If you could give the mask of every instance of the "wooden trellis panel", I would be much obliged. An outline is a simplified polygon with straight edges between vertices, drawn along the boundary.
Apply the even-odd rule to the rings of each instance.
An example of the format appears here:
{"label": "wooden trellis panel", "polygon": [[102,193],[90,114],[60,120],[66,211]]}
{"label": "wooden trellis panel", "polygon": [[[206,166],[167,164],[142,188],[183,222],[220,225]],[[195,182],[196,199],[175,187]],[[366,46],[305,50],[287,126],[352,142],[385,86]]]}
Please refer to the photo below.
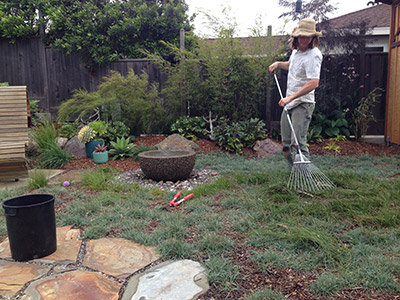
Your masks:
{"label": "wooden trellis panel", "polygon": [[15,180],[20,178],[27,177],[28,174],[25,157],[25,147],[28,141],[28,126],[29,104],[27,96],[27,86],[11,86],[9,87],[0,87],[0,180]]}

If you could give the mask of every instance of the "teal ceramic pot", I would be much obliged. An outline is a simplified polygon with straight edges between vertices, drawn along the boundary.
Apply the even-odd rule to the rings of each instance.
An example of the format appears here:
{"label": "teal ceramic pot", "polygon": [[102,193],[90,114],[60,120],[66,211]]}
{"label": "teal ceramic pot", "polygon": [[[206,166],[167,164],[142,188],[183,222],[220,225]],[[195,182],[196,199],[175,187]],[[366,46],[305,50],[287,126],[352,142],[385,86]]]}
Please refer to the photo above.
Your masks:
{"label": "teal ceramic pot", "polygon": [[103,164],[107,162],[108,160],[108,151],[104,151],[106,152],[93,152],[93,159],[95,163],[99,164]]}
{"label": "teal ceramic pot", "polygon": [[87,157],[88,158],[93,158],[93,153],[95,149],[98,145],[102,145],[103,143],[103,141],[95,140],[90,142],[89,142],[85,144],[85,149]]}

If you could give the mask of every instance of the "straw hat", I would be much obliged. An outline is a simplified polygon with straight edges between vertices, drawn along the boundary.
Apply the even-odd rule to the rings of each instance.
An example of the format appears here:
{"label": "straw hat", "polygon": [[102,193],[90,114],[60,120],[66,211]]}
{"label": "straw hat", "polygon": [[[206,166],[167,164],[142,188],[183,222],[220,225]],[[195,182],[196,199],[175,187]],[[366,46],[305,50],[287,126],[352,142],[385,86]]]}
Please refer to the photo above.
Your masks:
{"label": "straw hat", "polygon": [[316,23],[314,19],[310,18],[305,18],[300,21],[298,27],[295,27],[291,35],[292,37],[305,36],[307,37],[316,36],[318,37],[322,35],[322,33],[316,31]]}

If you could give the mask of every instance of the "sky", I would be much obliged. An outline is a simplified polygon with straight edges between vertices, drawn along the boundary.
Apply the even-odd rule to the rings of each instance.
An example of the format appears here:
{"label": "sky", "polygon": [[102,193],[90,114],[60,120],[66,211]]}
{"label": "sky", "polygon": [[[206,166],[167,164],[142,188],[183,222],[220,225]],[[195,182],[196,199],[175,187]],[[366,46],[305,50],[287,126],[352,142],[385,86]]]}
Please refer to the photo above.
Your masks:
{"label": "sky", "polygon": [[[278,5],[278,0],[185,0],[189,7],[189,14],[197,13],[202,10],[223,21],[222,9],[228,4],[231,9],[230,16],[234,16],[238,25],[238,31],[236,35],[242,37],[249,36],[251,32],[249,28],[253,27],[258,16],[262,21],[263,27],[267,28],[268,25],[272,25],[272,34],[279,34],[283,31],[287,33],[291,32],[296,23],[290,22],[285,25],[285,21],[278,18],[281,13],[285,11],[284,8]],[[332,0],[331,4],[336,4],[337,10],[329,17],[334,18],[352,12],[363,9],[368,7],[367,3],[372,0]],[[201,36],[208,37],[212,37],[212,30],[206,28],[207,19],[201,14],[194,20],[195,29],[195,33]]]}

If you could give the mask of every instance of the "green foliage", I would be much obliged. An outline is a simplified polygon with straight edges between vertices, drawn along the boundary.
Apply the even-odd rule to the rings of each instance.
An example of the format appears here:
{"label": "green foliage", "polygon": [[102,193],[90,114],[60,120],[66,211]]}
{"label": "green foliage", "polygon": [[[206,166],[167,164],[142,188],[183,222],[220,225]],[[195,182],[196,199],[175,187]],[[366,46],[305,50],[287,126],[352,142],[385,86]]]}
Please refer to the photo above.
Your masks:
{"label": "green foliage", "polygon": [[19,39],[24,39],[28,38],[37,34],[41,20],[37,20],[37,8],[42,5],[44,1],[36,1],[22,0],[17,2],[15,1],[4,1],[0,2],[0,35],[1,37],[10,39],[11,42],[14,43]]}
{"label": "green foliage", "polygon": [[310,143],[320,142],[323,141],[323,138],[320,133],[321,133],[320,128],[315,128],[315,127],[310,125],[310,127],[307,133],[307,142]]}
{"label": "green foliage", "polygon": [[43,112],[43,111],[39,106],[39,104],[40,100],[36,100],[32,99],[33,100],[29,100],[30,109],[31,119],[33,125],[37,125],[43,123],[44,119],[40,117],[39,118],[37,114]]}
{"label": "green foliage", "polygon": [[208,275],[208,279],[211,285],[220,285],[224,287],[229,293],[236,288],[235,282],[239,275],[238,267],[233,264],[230,259],[219,257],[220,256],[215,256],[206,262],[206,266],[209,271]]}
{"label": "green foliage", "polygon": [[139,153],[152,150],[156,150],[156,147],[149,147],[145,145],[141,144],[140,145],[133,148],[132,153],[132,159],[136,161],[138,160],[138,157]]}
{"label": "green foliage", "polygon": [[147,53],[150,58],[161,67],[168,76],[166,86],[162,91],[169,105],[167,109],[176,115],[188,115],[207,116],[211,110],[213,116],[226,117],[234,121],[245,120],[250,116],[259,117],[258,105],[264,101],[269,78],[268,73],[268,66],[282,54],[284,48],[275,43],[261,28],[252,32],[251,36],[246,44],[241,43],[234,37],[236,28],[233,22],[227,25],[221,25],[222,20],[208,16],[212,27],[217,37],[212,43],[207,39],[199,39],[198,46],[195,52],[182,51],[171,45],[171,52],[176,54],[175,58],[180,64],[171,64],[158,55]]}
{"label": "green foliage", "polygon": [[383,95],[382,94],[383,90],[380,88],[376,88],[369,92],[367,96],[358,101],[357,106],[352,113],[352,118],[354,130],[356,141],[358,141],[360,137],[364,137],[363,138],[365,142],[365,136],[369,127],[370,123],[376,121],[373,114],[372,109],[374,107],[374,103],[378,100],[376,99]]}
{"label": "green foliage", "polygon": [[339,135],[342,135],[348,137],[350,136],[349,125],[346,119],[346,113],[343,111],[337,110],[327,115],[319,111],[314,112],[312,121],[310,125],[310,130],[313,133],[309,135],[311,139],[318,139],[319,137],[326,138],[333,138]]}
{"label": "green foliage", "polygon": [[107,123],[106,125],[105,121],[100,120],[97,120],[88,124],[88,126],[96,132],[96,138],[103,140],[103,138],[107,130]]}
{"label": "green foliage", "polygon": [[[144,56],[140,50],[145,49],[151,52],[165,52],[166,50],[161,41],[167,41],[178,46],[180,29],[184,28],[186,32],[191,31],[190,19],[187,15],[188,7],[184,1],[149,1],[145,0],[127,1],[92,0],[81,1],[75,0],[68,1],[56,0],[23,0],[19,1],[0,1],[0,36],[11,39],[11,43],[21,39],[39,36],[39,27],[41,23],[46,29],[44,36],[45,44],[64,50],[67,54],[79,53],[87,65],[92,67],[122,58],[139,58]],[[187,47],[191,47],[192,34],[188,33]]]}
{"label": "green foliage", "polygon": [[110,144],[111,142],[112,149],[108,152],[113,155],[113,160],[119,159],[123,160],[127,157],[132,157],[133,155],[133,148],[136,146],[132,143],[130,143],[130,139],[129,136],[126,140],[123,136],[123,138],[117,138],[116,142],[111,141]]}
{"label": "green foliage", "polygon": [[242,148],[245,147],[252,148],[257,140],[263,140],[266,136],[266,131],[264,122],[256,118],[252,118],[245,121],[233,122],[229,125],[226,121],[220,125],[215,128],[215,139],[216,143],[225,149],[231,152],[234,152],[238,154],[242,154]]}
{"label": "green foliage", "polygon": [[46,148],[42,150],[42,152],[39,157],[39,163],[41,167],[46,168],[53,169],[61,167],[64,163],[70,161],[73,157],[71,154],[64,150],[54,141],[53,142],[46,144]]}
{"label": "green foliage", "polygon": [[0,86],[9,86],[9,83],[7,82],[0,82]]}
{"label": "green foliage", "polygon": [[341,147],[334,142],[329,143],[327,146],[324,146],[324,149],[337,153],[340,153],[341,149]]}
{"label": "green foliage", "polygon": [[109,76],[105,77],[102,83],[98,86],[98,90],[92,93],[82,90],[74,91],[72,98],[62,103],[59,109],[59,120],[63,120],[70,116],[89,113],[98,108],[101,117],[103,121],[110,119],[123,122],[130,128],[131,133],[138,135],[142,133],[153,133],[162,132],[164,128],[169,125],[165,110],[161,104],[161,100],[158,94],[158,84],[154,83],[150,84],[148,80],[148,76],[145,72],[139,76],[135,74],[133,70],[130,70],[126,78],[117,72],[112,72]]}
{"label": "green foliage", "polygon": [[[192,259],[203,263],[208,271],[208,279],[218,298],[263,299],[283,299],[279,292],[262,289],[257,291],[249,290],[243,284],[250,273],[266,277],[271,276],[271,270],[286,270],[315,279],[310,285],[310,298],[333,298],[343,290],[364,289],[364,294],[373,293],[378,296],[398,294],[400,286],[397,280],[400,273],[398,254],[400,250],[399,219],[400,199],[400,180],[397,175],[400,157],[354,157],[318,156],[313,159],[314,163],[336,183],[338,188],[333,191],[308,196],[285,189],[290,171],[285,169],[286,165],[281,154],[261,159],[249,159],[224,153],[198,154],[196,165],[218,171],[221,175],[214,181],[200,186],[194,190],[195,196],[180,206],[178,210],[166,210],[159,209],[167,204],[175,193],[133,186],[123,191],[115,189],[116,176],[110,168],[101,168],[88,172],[87,177],[94,177],[90,185],[103,192],[93,193],[82,188],[79,194],[70,194],[63,210],[56,211],[58,225],[84,226],[85,237],[96,238],[107,237],[111,232],[115,235],[157,248],[163,260],[171,258]],[[0,239],[6,236],[5,219],[0,217]],[[17,195],[12,191],[2,191],[1,198]],[[249,262],[248,269],[243,269],[243,252]],[[52,186],[45,191],[52,193],[57,190]]]}
{"label": "green foliage", "polygon": [[105,143],[109,145],[110,141],[114,141],[117,137],[120,138],[125,137],[125,138],[129,137],[130,131],[129,129],[123,122],[119,121],[111,121],[107,123],[107,127],[106,131],[103,136],[104,138]]}
{"label": "green foliage", "polygon": [[41,151],[43,151],[48,148],[53,146],[55,142],[57,136],[57,132],[56,128],[54,124],[48,121],[44,121],[43,123],[33,128],[31,132],[32,137],[34,140],[38,145]]}
{"label": "green foliage", "polygon": [[77,123],[66,122],[62,122],[60,127],[58,130],[59,135],[62,137],[64,137],[70,139],[78,134],[78,127]]}
{"label": "green foliage", "polygon": [[114,173],[110,168],[106,167],[101,167],[99,168],[98,168],[94,171],[86,172],[81,176],[82,178],[82,184],[83,184],[93,190],[98,191],[103,191],[108,189],[109,182],[113,180]]}
{"label": "green foliage", "polygon": [[171,131],[179,134],[184,137],[196,141],[199,137],[200,139],[202,138],[207,134],[206,123],[202,118],[198,117],[181,116],[176,122],[171,125]]}
{"label": "green foliage", "polygon": [[28,187],[31,189],[35,189],[43,187],[46,187],[48,184],[48,179],[45,173],[41,171],[34,171],[30,174],[28,182]]}

